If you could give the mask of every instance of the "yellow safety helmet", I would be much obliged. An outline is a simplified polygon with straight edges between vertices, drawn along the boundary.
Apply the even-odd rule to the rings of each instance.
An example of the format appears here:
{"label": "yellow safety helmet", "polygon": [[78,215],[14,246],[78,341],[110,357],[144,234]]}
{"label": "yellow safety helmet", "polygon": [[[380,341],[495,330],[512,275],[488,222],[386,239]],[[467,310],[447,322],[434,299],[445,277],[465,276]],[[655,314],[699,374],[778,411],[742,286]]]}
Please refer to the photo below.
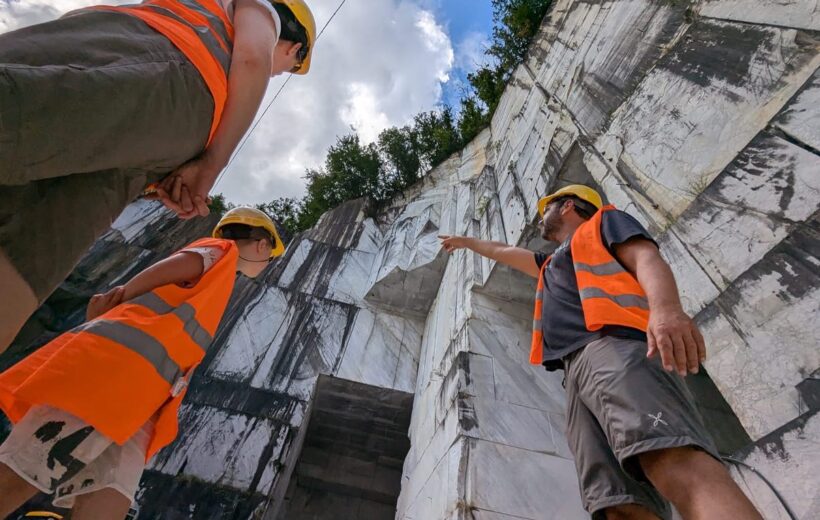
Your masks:
{"label": "yellow safety helmet", "polygon": [[546,206],[554,199],[565,196],[575,196],[593,205],[599,210],[603,205],[602,199],[599,193],[588,186],[575,184],[566,186],[547,196],[541,198],[538,202],[538,209],[540,216],[543,216]]}
{"label": "yellow safety helmet", "polygon": [[299,65],[291,71],[291,73],[305,75],[309,70],[311,61],[311,57],[317,36],[315,21],[311,11],[304,0],[272,0],[276,3],[284,4],[293,14],[299,24],[304,28],[307,38],[307,53],[305,57]]}
{"label": "yellow safety helmet", "polygon": [[222,217],[212,233],[213,238],[222,238],[222,228],[227,225],[234,224],[241,224],[249,226],[262,228],[270,233],[273,241],[273,249],[270,256],[271,258],[280,256],[285,252],[285,247],[272,220],[263,211],[250,207],[237,207],[226,212]]}

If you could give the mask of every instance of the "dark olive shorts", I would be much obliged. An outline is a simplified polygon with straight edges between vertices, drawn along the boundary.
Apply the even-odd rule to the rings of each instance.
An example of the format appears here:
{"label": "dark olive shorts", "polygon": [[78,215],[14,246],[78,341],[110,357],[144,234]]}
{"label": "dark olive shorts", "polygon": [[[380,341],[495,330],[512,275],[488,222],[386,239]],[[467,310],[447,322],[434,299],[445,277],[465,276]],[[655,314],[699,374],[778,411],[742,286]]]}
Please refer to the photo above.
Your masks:
{"label": "dark olive shorts", "polygon": [[648,508],[661,518],[671,518],[671,510],[668,504],[646,480],[635,456],[653,450],[688,446],[700,448],[720,460],[717,449],[706,429],[683,379],[678,375],[664,371],[658,357],[646,359],[646,342],[605,336],[564,359],[568,402],[567,419],[567,435],[570,448],[574,455],[583,503],[594,518],[603,517],[603,510],[608,507],[627,504],[638,504]]}
{"label": "dark olive shorts", "polygon": [[164,37],[128,14],[85,11],[52,21],[0,35],[0,247],[41,301],[59,285],[98,236],[105,232],[127,204],[136,198],[148,183],[155,181],[204,150],[213,115],[213,100],[197,69]]}

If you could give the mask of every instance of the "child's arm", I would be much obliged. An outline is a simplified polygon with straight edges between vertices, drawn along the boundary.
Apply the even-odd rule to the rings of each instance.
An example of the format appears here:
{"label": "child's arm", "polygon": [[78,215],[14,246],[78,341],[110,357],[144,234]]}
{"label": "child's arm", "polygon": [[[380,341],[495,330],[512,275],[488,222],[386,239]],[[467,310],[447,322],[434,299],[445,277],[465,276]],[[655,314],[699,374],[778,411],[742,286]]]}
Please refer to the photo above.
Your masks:
{"label": "child's arm", "polygon": [[[207,197],[218,175],[225,166],[240,140],[250,126],[264,96],[271,75],[273,52],[277,37],[275,24],[269,12],[254,0],[237,0],[233,19],[235,35],[228,81],[228,94],[221,120],[207,149],[198,157],[185,164],[163,180],[159,186],[163,191],[160,196],[164,203],[182,218],[208,215]],[[187,188],[187,195],[183,188]]]}
{"label": "child's arm", "polygon": [[121,303],[131,300],[161,286],[195,281],[203,274],[204,264],[202,257],[195,253],[188,253],[183,251],[173,255],[155,264],[141,272],[124,285],[116,287],[104,294],[94,295],[89,303],[87,311],[87,320],[93,319],[103,314]]}

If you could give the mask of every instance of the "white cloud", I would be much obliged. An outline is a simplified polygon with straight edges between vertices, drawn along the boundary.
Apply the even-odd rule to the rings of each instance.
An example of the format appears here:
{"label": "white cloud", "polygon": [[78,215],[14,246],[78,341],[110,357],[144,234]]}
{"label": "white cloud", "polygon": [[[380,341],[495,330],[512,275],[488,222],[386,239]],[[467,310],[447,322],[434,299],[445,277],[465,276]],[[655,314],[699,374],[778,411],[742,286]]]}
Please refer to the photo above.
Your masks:
{"label": "white cloud", "polygon": [[[444,28],[429,10],[422,8],[422,0],[384,0],[363,2],[352,0],[346,2],[318,42],[309,75],[293,77],[261,121],[217,188],[232,201],[242,203],[264,202],[280,196],[299,196],[303,193],[305,169],[320,166],[328,148],[339,136],[350,132],[350,126],[358,128],[366,141],[372,140],[387,126],[406,124],[418,111],[433,109],[439,102],[442,94],[441,82],[448,80],[455,61],[453,46]],[[62,12],[99,2],[80,0],[0,0],[0,31],[8,31],[21,26],[52,19]],[[315,1],[310,3],[320,29],[338,5],[338,1]],[[271,80],[263,109],[286,78],[282,76]]]}
{"label": "white cloud", "polygon": [[455,67],[462,70],[465,74],[473,72],[482,66],[488,64],[490,60],[484,53],[486,48],[491,44],[486,34],[480,32],[470,32],[456,45],[455,60]]}
{"label": "white cloud", "polygon": [[69,11],[95,4],[106,3],[110,5],[132,3],[127,0],[114,0],[103,2],[96,2],[89,0],[0,0],[0,33],[6,32],[37,23],[52,20]]}
{"label": "white cloud", "polygon": [[348,122],[351,127],[357,131],[364,143],[374,142],[377,138],[379,133],[390,125],[389,117],[379,109],[379,101],[375,96],[373,91],[368,84],[356,82],[348,86],[348,101],[340,108],[340,116],[342,120]]}

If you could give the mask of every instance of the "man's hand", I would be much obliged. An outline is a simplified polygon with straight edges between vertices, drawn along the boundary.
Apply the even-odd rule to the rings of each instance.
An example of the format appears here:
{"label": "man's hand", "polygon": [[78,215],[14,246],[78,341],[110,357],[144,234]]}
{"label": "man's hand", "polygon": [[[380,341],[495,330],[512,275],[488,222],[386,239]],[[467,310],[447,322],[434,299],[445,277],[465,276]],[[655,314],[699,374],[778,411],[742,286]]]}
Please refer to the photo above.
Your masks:
{"label": "man's hand", "polygon": [[451,253],[458,249],[461,249],[467,247],[468,238],[460,236],[439,235],[438,238],[441,239],[441,243],[442,247],[449,253]]}
{"label": "man's hand", "polygon": [[663,367],[670,372],[675,370],[683,377],[688,372],[697,373],[699,363],[704,361],[706,356],[704,339],[694,322],[683,310],[672,270],[660,254],[655,243],[639,236],[614,246],[615,254],[627,270],[635,276],[647,295],[649,306],[649,318],[647,334],[648,345],[647,358],[659,353]]}
{"label": "man's hand", "polygon": [[110,290],[104,294],[95,294],[90,300],[87,309],[86,320],[90,321],[106,313],[121,303],[125,291],[123,286],[117,286]]}
{"label": "man's hand", "polygon": [[680,307],[670,309],[651,309],[647,333],[648,345],[647,357],[652,357],[659,352],[664,369],[670,372],[676,370],[682,376],[687,375],[687,370],[693,374],[697,373],[699,364],[705,360],[706,355],[704,339],[694,322]]}
{"label": "man's hand", "polygon": [[207,204],[209,199],[208,194],[221,170],[219,166],[215,165],[207,153],[184,164],[157,184],[156,189],[156,198],[162,201],[164,205],[176,213],[181,219],[188,219],[198,216],[206,216],[210,213]]}

